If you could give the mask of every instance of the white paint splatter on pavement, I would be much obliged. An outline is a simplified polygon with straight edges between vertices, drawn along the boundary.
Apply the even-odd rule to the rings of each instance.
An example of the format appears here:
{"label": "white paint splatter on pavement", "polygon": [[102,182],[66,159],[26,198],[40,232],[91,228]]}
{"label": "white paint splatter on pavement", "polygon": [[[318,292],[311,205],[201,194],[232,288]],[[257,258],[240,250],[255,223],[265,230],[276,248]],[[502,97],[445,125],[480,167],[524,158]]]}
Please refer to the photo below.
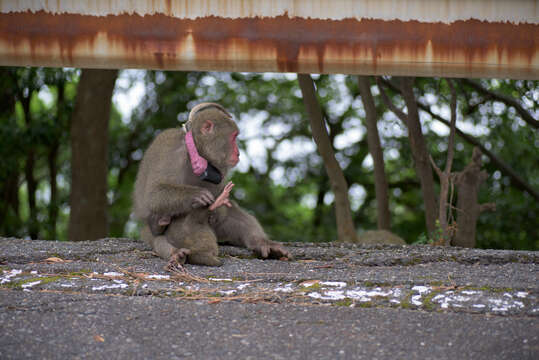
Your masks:
{"label": "white paint splatter on pavement", "polygon": [[155,274],[153,275],[149,275],[145,277],[149,279],[166,280],[170,279],[170,275],[163,275]]}
{"label": "white paint splatter on pavement", "polygon": [[103,286],[92,287],[92,290],[95,291],[99,291],[109,289],[114,289],[118,288],[123,289],[128,287],[128,285],[126,284],[114,284],[110,285],[101,285]]}
{"label": "white paint splatter on pavement", "polygon": [[32,287],[41,283],[41,280],[37,280],[39,281],[29,282],[21,285],[22,288],[25,289]]}
{"label": "white paint splatter on pavement", "polygon": [[295,290],[291,287],[294,285],[290,284],[286,284],[284,287],[280,286],[282,284],[278,284],[280,285],[273,290],[275,291],[289,293],[289,292],[293,292]]}
{"label": "white paint splatter on pavement", "polygon": [[228,296],[232,295],[236,293],[236,290],[222,290],[218,292],[223,295]]}
{"label": "white paint splatter on pavement", "polygon": [[116,272],[106,272],[102,275],[107,276],[124,276],[124,274]]}
{"label": "white paint splatter on pavement", "polygon": [[316,299],[327,300],[341,300],[345,298],[344,292],[339,290],[333,290],[329,291],[326,291],[322,294],[315,292],[309,293],[308,296]]}
{"label": "white paint splatter on pavement", "polygon": [[11,282],[11,278],[22,273],[22,270],[14,269],[10,270],[4,270],[3,272],[4,276],[1,277],[0,284],[8,283]]}
{"label": "white paint splatter on pavement", "polygon": [[325,282],[320,282],[321,285],[336,287],[337,287],[341,288],[346,287],[347,284],[345,282],[327,281]]}

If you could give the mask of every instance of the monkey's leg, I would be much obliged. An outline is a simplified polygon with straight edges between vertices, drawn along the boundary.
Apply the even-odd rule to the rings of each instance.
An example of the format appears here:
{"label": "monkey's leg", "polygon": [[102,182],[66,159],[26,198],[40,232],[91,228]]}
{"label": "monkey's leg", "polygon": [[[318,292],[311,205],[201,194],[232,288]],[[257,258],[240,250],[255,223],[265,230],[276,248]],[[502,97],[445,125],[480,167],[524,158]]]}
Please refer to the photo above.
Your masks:
{"label": "monkey's leg", "polygon": [[166,233],[166,238],[171,245],[176,248],[190,249],[190,253],[187,256],[187,263],[199,265],[216,266],[222,265],[221,260],[217,257],[218,251],[217,239],[212,229],[208,225],[198,221],[198,214],[194,213],[182,219],[174,219]]}
{"label": "monkey's leg", "polygon": [[219,241],[226,242],[236,246],[246,247],[262,258],[287,259],[292,259],[292,255],[286,249],[282,244],[270,240],[255,217],[242,210],[235,202],[232,202],[232,207],[228,208],[221,207],[210,216],[210,223],[216,234]]}
{"label": "monkey's leg", "polygon": [[187,257],[187,262],[191,264],[211,266],[222,266],[222,261],[217,257],[218,251],[217,239],[213,231],[207,225],[204,228],[190,235],[191,239],[187,239],[194,244],[190,248],[191,252]]}
{"label": "monkey's leg", "polygon": [[177,248],[169,243],[166,236],[158,236],[154,237],[151,232],[148,226],[144,226],[144,227],[141,231],[141,237],[143,241],[150,245],[155,253],[162,258],[169,261],[167,268],[170,267],[175,268],[180,266],[186,262],[187,257],[190,253],[190,249],[181,248]]}

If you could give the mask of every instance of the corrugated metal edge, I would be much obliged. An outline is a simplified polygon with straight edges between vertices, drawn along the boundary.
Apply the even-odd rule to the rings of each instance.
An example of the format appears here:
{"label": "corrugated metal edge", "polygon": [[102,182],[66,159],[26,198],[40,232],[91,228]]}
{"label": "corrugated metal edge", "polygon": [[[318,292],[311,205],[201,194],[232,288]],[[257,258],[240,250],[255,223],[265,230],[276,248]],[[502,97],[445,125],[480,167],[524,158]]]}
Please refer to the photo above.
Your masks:
{"label": "corrugated metal edge", "polygon": [[54,14],[67,13],[96,16],[117,15],[124,13],[143,15],[163,14],[178,18],[195,19],[200,17],[217,16],[225,18],[270,17],[285,15],[292,17],[339,20],[347,18],[392,20],[449,23],[460,20],[476,19],[482,21],[539,24],[538,0],[513,0],[509,1],[493,0],[293,0],[207,0],[203,1],[181,0],[113,0],[95,0],[91,2],[76,0],[27,0],[23,1],[11,0],[0,0],[0,13],[31,11],[43,11]]}

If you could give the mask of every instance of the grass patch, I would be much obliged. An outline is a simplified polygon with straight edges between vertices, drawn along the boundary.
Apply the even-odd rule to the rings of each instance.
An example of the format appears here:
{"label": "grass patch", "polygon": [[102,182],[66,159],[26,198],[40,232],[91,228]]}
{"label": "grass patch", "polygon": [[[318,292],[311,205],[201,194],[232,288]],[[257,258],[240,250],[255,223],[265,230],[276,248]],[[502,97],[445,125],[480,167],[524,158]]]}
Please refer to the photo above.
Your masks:
{"label": "grass patch", "polygon": [[432,302],[432,299],[441,292],[439,291],[434,290],[432,291],[424,297],[422,302],[423,304],[423,308],[426,310],[431,311],[435,310],[436,306],[436,304]]}
{"label": "grass patch", "polygon": [[317,291],[321,290],[322,286],[321,287],[320,283],[313,283],[313,284],[308,286],[304,286],[302,285],[298,290],[302,291],[313,292],[313,291]]}
{"label": "grass patch", "polygon": [[18,281],[15,281],[0,285],[2,287],[10,288],[15,289],[22,289],[24,284],[40,281],[41,282],[35,286],[41,285],[40,286],[63,279],[63,277],[61,276],[54,276],[52,277],[38,277],[30,278]]}
{"label": "grass patch", "polygon": [[408,309],[412,308],[412,305],[410,301],[413,294],[411,292],[408,294],[401,300],[400,307],[404,309]]}
{"label": "grass patch", "polygon": [[362,282],[359,282],[359,285],[369,288],[382,287],[387,287],[394,286],[390,283],[384,282],[377,282],[366,281]]}
{"label": "grass patch", "polygon": [[87,274],[92,273],[92,271],[88,269],[82,269],[82,270],[74,272],[71,272],[64,275],[65,276],[82,276]]}
{"label": "grass patch", "polygon": [[363,308],[369,308],[374,307],[374,304],[371,302],[358,302],[360,303],[356,303],[356,307]]}
{"label": "grass patch", "polygon": [[353,304],[353,300],[350,298],[346,298],[342,300],[339,300],[333,303],[334,306],[343,306],[348,307]]}

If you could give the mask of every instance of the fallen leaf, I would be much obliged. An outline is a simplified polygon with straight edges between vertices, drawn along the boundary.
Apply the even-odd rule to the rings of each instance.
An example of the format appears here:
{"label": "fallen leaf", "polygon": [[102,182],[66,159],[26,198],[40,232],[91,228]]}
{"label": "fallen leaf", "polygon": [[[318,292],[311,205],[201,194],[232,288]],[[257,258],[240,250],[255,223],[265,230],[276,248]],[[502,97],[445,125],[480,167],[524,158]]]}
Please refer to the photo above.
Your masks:
{"label": "fallen leaf", "polygon": [[94,337],[93,337],[96,342],[103,342],[105,341],[103,337],[99,335],[94,335]]}
{"label": "fallen leaf", "polygon": [[299,260],[296,262],[305,263],[310,263],[318,261],[316,260],[308,259],[306,260]]}
{"label": "fallen leaf", "polygon": [[221,300],[217,299],[209,301],[208,300],[208,304],[216,304],[221,302]]}
{"label": "fallen leaf", "polygon": [[52,264],[50,263],[68,263],[74,261],[72,260],[65,260],[58,257],[50,257],[46,259],[43,261],[46,263]]}

